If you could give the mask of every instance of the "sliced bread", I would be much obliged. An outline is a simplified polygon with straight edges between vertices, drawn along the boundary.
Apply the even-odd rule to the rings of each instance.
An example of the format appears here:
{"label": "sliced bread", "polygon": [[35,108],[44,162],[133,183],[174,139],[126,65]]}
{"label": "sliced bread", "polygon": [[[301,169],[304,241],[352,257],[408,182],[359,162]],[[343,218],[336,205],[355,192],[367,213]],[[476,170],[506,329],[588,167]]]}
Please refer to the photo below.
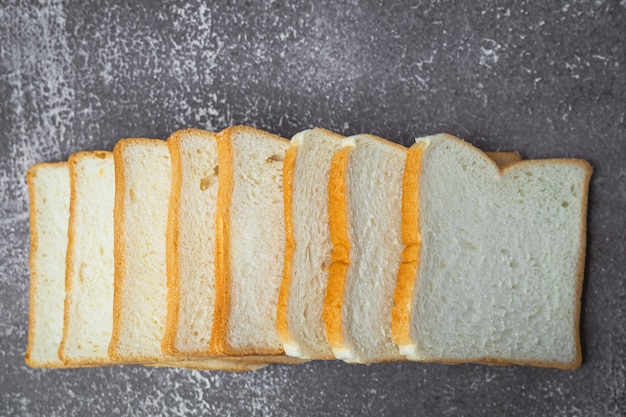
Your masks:
{"label": "sliced bread", "polygon": [[168,212],[172,172],[167,142],[153,139],[127,139],[119,141],[114,149],[116,184],[114,219],[115,247],[115,270],[113,335],[109,347],[109,356],[126,363],[161,364],[165,366],[182,366],[194,369],[239,371],[259,369],[264,364],[247,364],[220,359],[210,359],[167,355],[162,349],[168,309],[166,259],[166,237],[168,226]]}
{"label": "sliced bread", "polygon": [[402,223],[405,246],[394,299],[393,336],[402,353],[412,360],[532,365],[572,369],[580,365],[579,315],[584,263],[587,189],[592,169],[586,161],[572,159],[523,161],[505,165],[501,169],[477,149],[457,138],[447,135],[438,135],[420,139],[409,149],[403,183]]}
{"label": "sliced bread", "polygon": [[73,154],[69,159],[70,182],[71,194],[65,283],[66,289],[63,337],[58,354],[65,363],[73,365],[96,365],[111,364],[108,353],[108,347],[111,337],[112,327],[114,266],[113,257],[113,212],[115,192],[115,172],[112,152],[96,151]]}
{"label": "sliced bread", "polygon": [[[324,319],[328,340],[333,349],[334,357],[353,363],[370,363],[387,361],[404,360],[392,338],[391,314],[398,269],[402,259],[403,244],[401,230],[402,179],[405,166],[406,148],[394,143],[372,135],[358,135],[342,140],[342,150],[335,153],[330,171],[330,229],[333,245],[333,249],[329,283],[324,304]],[[504,164],[520,159],[518,153],[499,152],[490,155]]]}
{"label": "sliced bread", "polygon": [[287,355],[302,358],[322,360],[335,358],[326,339],[326,334],[322,318],[323,304],[326,291],[332,246],[330,238],[328,204],[328,181],[332,156],[341,146],[342,136],[324,129],[317,128],[301,132],[294,136],[285,157],[283,177],[284,183],[285,206],[284,210],[286,235],[284,275],[280,290],[277,312],[277,329]]}
{"label": "sliced bread", "polygon": [[405,147],[372,135],[358,135],[342,140],[342,148],[333,156],[329,182],[329,201],[330,229],[333,248],[329,279],[324,305],[323,317],[328,341],[336,358],[355,363],[369,363],[404,359],[393,342],[391,332],[391,313],[396,277],[403,246],[401,236],[401,200],[402,176],[406,154]]}
{"label": "sliced bread", "polygon": [[58,356],[59,346],[62,340],[65,291],[65,273],[70,197],[70,181],[68,162],[59,163],[39,163],[30,168],[26,176],[30,201],[30,273],[28,342],[25,361],[28,366],[39,368],[59,368],[68,367]]}
{"label": "sliced bread", "polygon": [[283,186],[282,181],[283,161],[290,141],[260,130],[243,126],[235,126],[220,132],[217,137],[218,160],[219,168],[216,222],[215,301],[214,316],[210,342],[210,352],[215,355],[236,356],[261,355],[274,357],[273,361],[295,362],[285,355],[276,327],[276,314],[279,291],[283,273],[285,239]]}
{"label": "sliced bread", "polygon": [[215,217],[218,181],[218,170],[216,133],[193,129],[185,129],[172,134],[167,141],[172,165],[172,182],[168,220],[167,247],[168,312],[166,330],[162,346],[164,352],[173,355],[208,355],[212,324],[215,295]]}
{"label": "sliced bread", "polygon": [[167,216],[171,179],[171,166],[166,141],[146,139],[125,139],[118,142],[114,149],[116,184],[114,220],[115,243],[114,247],[115,261],[114,311],[113,332],[109,350],[110,357],[127,363],[166,362],[169,358],[160,350],[164,332],[167,309],[167,293],[165,255]]}

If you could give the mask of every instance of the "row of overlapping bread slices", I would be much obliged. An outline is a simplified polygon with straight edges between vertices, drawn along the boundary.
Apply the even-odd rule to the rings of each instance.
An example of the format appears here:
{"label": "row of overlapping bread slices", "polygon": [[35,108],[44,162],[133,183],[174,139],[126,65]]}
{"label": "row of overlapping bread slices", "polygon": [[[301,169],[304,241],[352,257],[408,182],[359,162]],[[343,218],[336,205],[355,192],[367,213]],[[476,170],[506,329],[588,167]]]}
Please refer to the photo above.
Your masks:
{"label": "row of overlapping bread slices", "polygon": [[452,363],[475,362],[575,368],[580,364],[579,315],[584,259],[587,186],[592,168],[584,161],[571,159],[522,161],[518,153],[484,153],[450,134],[420,138],[409,148],[368,134],[345,138],[324,129],[306,130],[287,140],[255,128],[235,126],[216,133],[192,129],[177,131],[166,141],[151,139],[123,139],[109,152],[101,151],[74,153],[67,162],[35,164],[28,172],[31,224],[31,283],[27,364],[34,367],[84,367],[121,364],[139,364],[236,371],[253,370],[270,363],[296,363],[313,359],[339,359],[354,363],[412,360]]}

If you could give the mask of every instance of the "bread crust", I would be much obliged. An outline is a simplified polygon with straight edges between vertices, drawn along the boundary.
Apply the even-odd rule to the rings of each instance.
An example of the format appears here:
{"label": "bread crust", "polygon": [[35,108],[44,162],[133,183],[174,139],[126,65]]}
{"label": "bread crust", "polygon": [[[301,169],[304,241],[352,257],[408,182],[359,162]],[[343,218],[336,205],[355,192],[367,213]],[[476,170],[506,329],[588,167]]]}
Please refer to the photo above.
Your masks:
{"label": "bread crust", "polygon": [[293,188],[293,172],[295,168],[298,150],[299,146],[292,144],[285,154],[283,169],[284,207],[284,214],[286,238],[284,262],[284,271],[279,293],[277,308],[276,325],[279,336],[284,344],[295,344],[290,333],[288,318],[288,303],[291,286],[292,266],[296,243],[293,228],[292,208]]}
{"label": "bread crust", "polygon": [[402,239],[405,245],[402,255],[402,261],[399,267],[392,311],[392,338],[397,345],[404,345],[411,344],[410,325],[412,303],[417,276],[417,267],[420,257],[421,239],[419,229],[420,220],[419,209],[419,183],[417,175],[412,175],[412,173],[421,171],[424,143],[419,143],[408,149],[403,178],[402,207]]}
{"label": "bread crust", "polygon": [[269,362],[292,363],[298,363],[302,360],[285,356],[283,349],[265,348],[236,348],[228,343],[231,297],[230,283],[231,279],[230,254],[231,241],[230,230],[231,225],[230,216],[230,205],[234,182],[232,138],[237,134],[248,132],[287,142],[284,138],[247,126],[232,126],[217,134],[218,165],[219,167],[216,219],[216,234],[215,289],[216,293],[214,315],[212,331],[209,347],[211,354],[217,356],[253,356]]}
{"label": "bread crust", "polygon": [[329,222],[332,245],[331,262],[329,268],[329,275],[322,317],[324,322],[328,342],[333,349],[339,349],[348,348],[344,341],[342,325],[342,310],[346,276],[350,262],[351,243],[349,237],[349,228],[347,214],[347,173],[350,154],[353,148],[349,146],[339,149],[332,157],[329,182]]}
{"label": "bread crust", "polygon": [[35,255],[39,249],[39,242],[37,230],[39,226],[37,222],[37,207],[35,195],[35,186],[34,182],[39,170],[43,168],[60,168],[68,166],[68,162],[42,162],[34,165],[29,168],[26,174],[26,179],[30,204],[29,208],[30,244],[29,262],[30,274],[29,301],[28,328],[27,348],[24,357],[26,365],[32,368],[72,368],[72,366],[66,364],[59,358],[59,363],[43,362],[39,362],[32,357],[33,346],[35,334],[35,322],[37,311],[39,307],[35,302],[35,295],[37,292],[37,285],[38,277],[40,273],[35,264]]}
{"label": "bread crust", "polygon": [[[590,164],[585,160],[566,158],[562,159],[520,160],[499,166],[483,152],[459,138],[448,134],[440,134],[443,136],[470,148],[473,152],[478,152],[484,160],[494,168],[500,178],[518,169],[530,166],[558,164],[573,164],[579,166],[585,172],[581,217],[581,236],[577,269],[577,276],[574,312],[574,327],[573,331],[576,350],[576,358],[571,362],[510,360],[491,357],[484,357],[468,358],[461,360],[454,358],[440,358],[436,360],[421,360],[425,362],[438,362],[452,364],[472,362],[493,365],[522,365],[555,368],[566,370],[572,370],[578,368],[582,362],[582,354],[580,342],[580,315],[582,288],[584,277],[584,266],[586,243],[586,225],[588,194],[589,183],[593,170]],[[406,215],[407,222],[420,220],[416,217],[407,212],[419,206],[419,194],[412,199],[418,204],[413,207],[403,205],[403,229]],[[412,175],[419,183],[422,172],[424,166],[420,163],[413,165],[412,169],[405,170],[405,175]],[[419,278],[418,273],[419,264],[417,264],[411,277],[410,288],[415,289]],[[398,341],[405,341],[399,336],[410,333],[410,328],[406,329],[397,329]],[[409,149],[409,153],[418,151],[412,150],[420,144],[416,144]],[[409,228],[416,228],[419,232],[419,223]],[[411,304],[415,294],[411,294],[410,300]],[[410,318],[407,323],[410,326]],[[404,193],[408,189],[403,189]]]}
{"label": "bread crust", "polygon": [[76,184],[76,166],[80,160],[88,159],[95,157],[103,159],[108,159],[113,158],[112,153],[107,151],[85,151],[72,154],[68,161],[70,177],[70,208],[68,228],[68,243],[66,255],[65,289],[66,293],[64,309],[63,328],[63,337],[60,345],[58,354],[62,361],[68,365],[77,366],[104,366],[113,364],[110,358],[105,358],[79,359],[68,356],[64,352],[68,337],[68,333],[70,320],[71,294],[73,290],[73,283],[71,278],[75,273],[75,250],[75,231],[77,220],[76,203],[77,199]]}

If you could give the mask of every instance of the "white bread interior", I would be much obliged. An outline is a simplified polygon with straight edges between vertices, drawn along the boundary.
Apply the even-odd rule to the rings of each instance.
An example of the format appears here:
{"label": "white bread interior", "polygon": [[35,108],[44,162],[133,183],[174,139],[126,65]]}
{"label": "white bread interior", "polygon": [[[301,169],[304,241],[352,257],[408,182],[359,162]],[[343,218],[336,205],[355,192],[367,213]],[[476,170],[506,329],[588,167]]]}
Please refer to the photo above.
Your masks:
{"label": "white bread interior", "polygon": [[293,246],[289,267],[290,276],[284,278],[283,285],[288,285],[286,292],[286,303],[280,307],[285,309],[284,315],[286,335],[280,334],[287,355],[309,359],[335,359],[327,341],[322,314],[332,247],[329,224],[328,202],[330,165],[333,154],[341,147],[342,136],[324,129],[317,128],[298,133],[292,138],[290,151],[295,150],[295,159],[292,172],[283,174],[291,176],[291,205],[284,209],[290,211],[292,230]]}
{"label": "white bread interior", "polygon": [[213,320],[213,312],[215,297],[215,222],[218,175],[216,133],[191,129],[173,133],[168,142],[176,183],[172,184],[168,239],[167,254],[170,299],[175,296],[175,304],[171,299],[169,308],[176,308],[174,320],[168,320],[169,346],[169,354],[202,354],[208,352]]}
{"label": "white bread interior", "polygon": [[71,185],[71,196],[66,273],[66,292],[63,339],[59,351],[59,355],[67,364],[84,365],[111,364],[108,351],[112,330],[114,265],[113,254],[113,214],[115,191],[115,173],[112,152],[96,151],[79,153],[71,156],[69,160]]}
{"label": "white bread interior", "polygon": [[346,175],[347,190],[348,230],[351,246],[350,261],[345,278],[345,286],[341,316],[344,344],[333,348],[333,352],[338,359],[353,363],[369,363],[404,359],[393,342],[391,330],[391,315],[396,278],[403,248],[401,232],[401,206],[402,178],[406,156],[406,148],[392,142],[370,135],[358,135],[344,139],[341,145],[351,147]]}
{"label": "white bread interior", "polygon": [[410,326],[412,343],[399,347],[409,359],[429,361],[511,363],[573,368],[580,364],[579,315],[584,259],[587,187],[591,173],[590,164],[579,160],[549,160],[523,161],[507,165],[501,170],[480,151],[458,139],[445,134],[419,139],[415,146],[425,146],[419,173],[419,231],[421,244]]}
{"label": "white bread interior", "polygon": [[[219,181],[220,193],[230,190],[229,198],[220,199],[218,194],[218,205],[225,204],[217,214],[218,244],[223,257],[218,259],[217,267],[220,281],[225,287],[221,295],[226,298],[216,301],[216,306],[211,344],[213,352],[230,355],[283,355],[284,351],[276,327],[276,310],[284,263],[285,233],[283,206],[282,170],[285,153],[290,141],[250,127],[237,126],[218,133],[218,151],[220,166]],[[232,175],[226,175],[226,168]]]}
{"label": "white bread interior", "polygon": [[69,167],[65,161],[60,163],[40,163],[31,167],[26,175],[30,199],[30,279],[28,344],[25,359],[26,364],[31,367],[67,367],[57,354],[62,339],[65,291],[65,273],[70,197]]}
{"label": "white bread interior", "polygon": [[145,139],[127,139],[119,141],[114,150],[116,169],[115,244],[115,300],[113,336],[109,350],[111,356],[126,363],[167,361],[161,349],[161,342],[164,335],[167,309],[166,244],[167,217],[171,180],[171,165],[166,141]]}

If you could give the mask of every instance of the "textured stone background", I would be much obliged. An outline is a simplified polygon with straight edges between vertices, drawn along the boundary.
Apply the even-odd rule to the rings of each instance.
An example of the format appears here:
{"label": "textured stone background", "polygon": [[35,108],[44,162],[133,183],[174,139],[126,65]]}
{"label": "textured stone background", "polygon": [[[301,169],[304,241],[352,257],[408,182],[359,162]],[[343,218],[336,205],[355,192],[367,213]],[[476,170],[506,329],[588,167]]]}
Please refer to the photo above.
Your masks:
{"label": "textured stone background", "polygon": [[[520,415],[606,416],[626,415],[626,213],[626,1],[556,2],[510,1],[357,2],[239,1],[204,6],[201,2],[32,1],[14,2],[0,1],[0,236],[0,415],[285,415]],[[65,159],[78,150],[109,149],[122,137],[142,136],[166,138],[170,132],[186,126],[218,130],[232,124],[250,124],[288,137],[305,128],[323,126],[348,135],[368,131],[407,145],[417,135],[445,131],[456,134],[487,150],[519,150],[525,158],[585,157],[595,166],[590,197],[588,255],[582,314],[584,365],[575,372],[530,368],[402,363],[361,366],[319,362],[298,366],[276,366],[244,375],[133,367],[63,371],[27,369],[23,361],[27,333],[28,249],[28,203],[23,174],[34,162]]]}

